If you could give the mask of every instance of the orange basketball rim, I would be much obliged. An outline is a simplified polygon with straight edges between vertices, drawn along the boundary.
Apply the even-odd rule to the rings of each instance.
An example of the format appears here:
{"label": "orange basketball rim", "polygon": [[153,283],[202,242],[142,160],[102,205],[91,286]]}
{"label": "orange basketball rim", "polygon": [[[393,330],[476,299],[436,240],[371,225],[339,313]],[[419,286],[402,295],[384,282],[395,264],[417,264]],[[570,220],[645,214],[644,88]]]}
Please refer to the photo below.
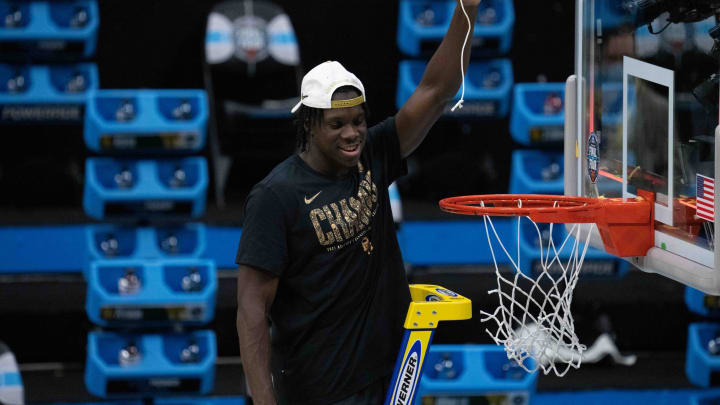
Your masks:
{"label": "orange basketball rim", "polygon": [[547,223],[596,223],[607,252],[620,257],[644,256],[649,249],[654,246],[654,194],[638,189],[638,197],[630,199],[626,198],[600,198],[554,195],[526,194],[496,194],[461,196],[442,199],[439,203],[440,208],[447,212],[468,215],[491,216],[525,216],[536,222]]}

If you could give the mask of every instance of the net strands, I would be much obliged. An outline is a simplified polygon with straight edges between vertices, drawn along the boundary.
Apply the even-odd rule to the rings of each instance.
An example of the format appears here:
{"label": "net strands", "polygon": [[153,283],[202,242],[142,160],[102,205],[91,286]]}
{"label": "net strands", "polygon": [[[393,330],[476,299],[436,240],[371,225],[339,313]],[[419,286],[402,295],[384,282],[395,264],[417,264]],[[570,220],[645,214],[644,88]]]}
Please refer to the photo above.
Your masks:
{"label": "net strands", "polygon": [[[482,215],[488,242],[495,267],[498,287],[487,292],[498,297],[498,306],[493,313],[481,311],[482,322],[494,323],[496,328],[485,329],[496,344],[504,346],[508,358],[515,361],[528,372],[533,372],[541,368],[546,375],[552,372],[562,377],[572,368],[579,368],[586,347],[580,343],[575,331],[574,322],[571,312],[572,294],[577,282],[580,270],[589,245],[589,239],[594,228],[595,212],[600,206],[599,200],[590,198],[543,195],[486,195],[455,197],[441,201],[440,206],[445,211],[471,215]],[[537,245],[540,250],[539,268],[534,277],[521,271],[520,242],[523,219],[529,221],[537,234]],[[517,256],[513,256],[504,245],[492,221],[491,216],[517,216]],[[553,239],[553,227],[556,222],[573,223],[559,247]],[[497,254],[505,254],[512,267],[512,273],[501,272],[496,259]],[[549,236],[546,241],[536,221],[549,223]],[[493,239],[500,249],[493,248]],[[591,223],[582,227],[581,223]]]}
{"label": "net strands", "polygon": [[[535,229],[540,250],[539,272],[533,278],[520,270],[520,247],[515,258],[506,249],[490,217],[484,216],[486,234],[495,266],[498,286],[487,294],[497,296],[498,306],[492,314],[481,310],[481,322],[495,322],[495,331],[485,329],[497,345],[503,345],[509,359],[514,360],[529,373],[541,368],[546,375],[552,372],[562,377],[572,368],[579,368],[586,346],[581,344],[575,332],[574,322],[571,312],[572,294],[577,282],[582,264],[589,245],[589,238],[594,224],[590,225],[584,238],[580,237],[583,227],[575,223],[558,247],[552,237],[554,224],[550,224],[550,236],[545,242],[538,224],[526,217],[517,217],[517,231],[520,236],[522,219],[530,221]],[[513,267],[510,273],[502,273],[497,265],[496,252],[493,247],[492,238],[497,242]],[[566,261],[561,260],[559,253],[569,250]]]}

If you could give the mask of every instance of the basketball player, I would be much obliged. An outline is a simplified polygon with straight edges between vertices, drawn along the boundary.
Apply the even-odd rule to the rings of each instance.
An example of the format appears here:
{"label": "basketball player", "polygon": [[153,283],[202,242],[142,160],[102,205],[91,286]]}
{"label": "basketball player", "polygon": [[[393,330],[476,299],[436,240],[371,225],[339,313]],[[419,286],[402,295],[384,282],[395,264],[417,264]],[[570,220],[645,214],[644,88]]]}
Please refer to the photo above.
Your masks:
{"label": "basketball player", "polygon": [[[246,202],[246,215],[236,260],[239,266],[237,328],[244,367],[254,404],[383,404],[403,332],[402,325],[411,299],[394,227],[387,187],[407,170],[404,160],[421,142],[461,87],[461,52],[468,28],[472,29],[480,0],[459,0],[448,30],[428,65],[419,86],[396,115],[368,128],[365,90],[360,80],[337,62],[325,62],[310,70],[302,80],[300,101],[295,109],[299,151],[275,167],[266,178],[253,187]],[[469,40],[462,63],[466,69],[470,54]]]}

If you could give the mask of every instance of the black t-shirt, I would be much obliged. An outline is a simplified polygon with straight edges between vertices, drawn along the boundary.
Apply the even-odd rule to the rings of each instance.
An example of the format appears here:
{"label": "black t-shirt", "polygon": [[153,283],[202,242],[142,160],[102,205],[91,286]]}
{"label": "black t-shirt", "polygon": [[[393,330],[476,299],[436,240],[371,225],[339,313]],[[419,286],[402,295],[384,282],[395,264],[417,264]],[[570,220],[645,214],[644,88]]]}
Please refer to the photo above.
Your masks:
{"label": "black t-shirt", "polygon": [[392,371],[402,338],[404,320],[410,300],[410,296],[389,202],[388,185],[407,172],[406,162],[401,158],[394,118],[389,118],[369,130],[358,168],[343,177],[326,176],[313,170],[296,154],[276,166],[269,175],[253,188],[246,203],[246,214],[236,262],[265,270],[279,277],[278,291],[270,312],[272,324],[273,374],[276,386],[291,403],[320,405],[338,400],[356,392],[381,377],[389,375]]}

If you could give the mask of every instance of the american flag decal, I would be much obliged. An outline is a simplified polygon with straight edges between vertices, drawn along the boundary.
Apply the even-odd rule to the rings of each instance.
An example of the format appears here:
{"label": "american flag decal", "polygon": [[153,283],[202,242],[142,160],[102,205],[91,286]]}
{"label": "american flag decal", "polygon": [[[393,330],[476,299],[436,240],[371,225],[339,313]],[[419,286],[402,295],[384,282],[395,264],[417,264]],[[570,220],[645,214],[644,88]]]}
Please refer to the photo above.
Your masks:
{"label": "american flag decal", "polygon": [[696,177],[696,207],[697,205],[696,213],[698,217],[710,221],[714,221],[714,179],[697,174]]}

